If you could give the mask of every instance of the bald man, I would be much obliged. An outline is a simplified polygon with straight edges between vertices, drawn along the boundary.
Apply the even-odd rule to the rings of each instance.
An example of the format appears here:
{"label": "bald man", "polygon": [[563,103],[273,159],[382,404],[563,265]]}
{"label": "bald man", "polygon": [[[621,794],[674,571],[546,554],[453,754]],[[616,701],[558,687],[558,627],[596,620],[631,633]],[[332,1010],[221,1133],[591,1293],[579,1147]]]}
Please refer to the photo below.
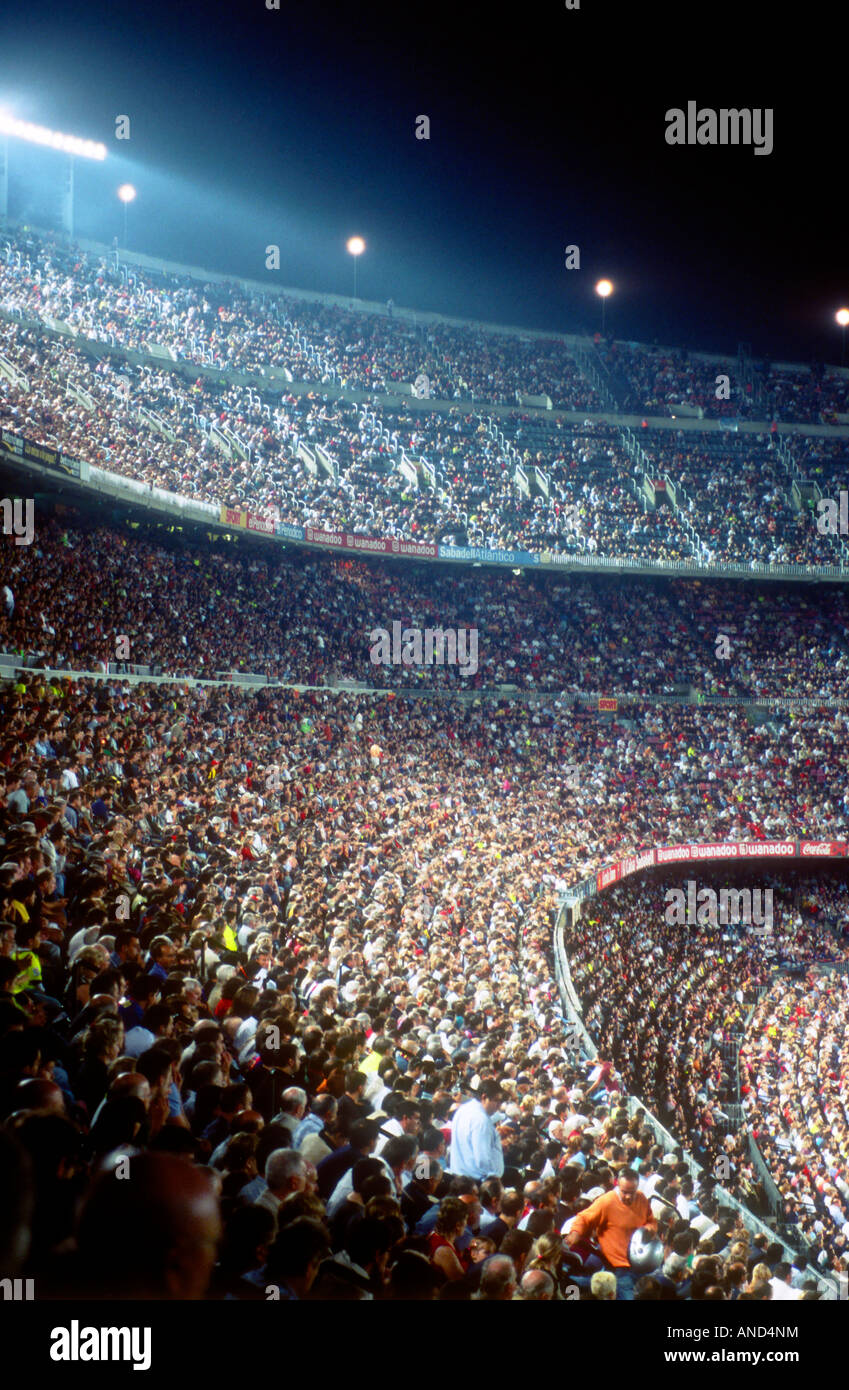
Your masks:
{"label": "bald man", "polygon": [[45,1111],[65,1117],[65,1103],[62,1091],[56,1083],[42,1078],[30,1077],[19,1082],[14,1093],[14,1111]]}
{"label": "bald man", "polygon": [[215,1261],[221,1232],[218,1196],[209,1174],[187,1160],[167,1153],[145,1152],[130,1157],[128,1173],[120,1167],[98,1175],[83,1208],[78,1229],[78,1245],[83,1287],[88,1297],[118,1299],[195,1300],[204,1298]]}

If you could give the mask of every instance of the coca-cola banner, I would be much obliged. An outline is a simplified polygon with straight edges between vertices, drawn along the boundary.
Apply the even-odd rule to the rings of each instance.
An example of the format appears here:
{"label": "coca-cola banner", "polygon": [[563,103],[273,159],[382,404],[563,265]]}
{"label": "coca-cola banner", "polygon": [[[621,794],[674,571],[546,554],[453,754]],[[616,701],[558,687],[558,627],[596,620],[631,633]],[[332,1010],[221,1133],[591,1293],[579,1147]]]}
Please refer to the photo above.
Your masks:
{"label": "coca-cola banner", "polygon": [[655,862],[655,850],[651,849],[640,854],[624,858],[619,865],[620,872],[619,877],[624,878],[653,866]]}
{"label": "coca-cola banner", "polygon": [[600,871],[597,875],[597,890],[602,891],[618,881],[620,877],[620,864],[616,863]]}

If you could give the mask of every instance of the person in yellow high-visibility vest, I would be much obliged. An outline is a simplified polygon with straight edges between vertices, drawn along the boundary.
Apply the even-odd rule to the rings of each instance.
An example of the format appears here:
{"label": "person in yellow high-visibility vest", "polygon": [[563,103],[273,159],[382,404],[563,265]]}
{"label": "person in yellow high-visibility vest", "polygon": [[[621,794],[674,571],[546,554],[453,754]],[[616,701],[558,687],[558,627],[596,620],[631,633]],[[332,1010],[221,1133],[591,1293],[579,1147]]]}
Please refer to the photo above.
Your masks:
{"label": "person in yellow high-visibility vest", "polygon": [[17,994],[30,989],[40,989],[42,984],[42,970],[38,949],[41,944],[40,926],[28,921],[19,923],[16,933],[16,949],[12,951],[11,957],[20,968],[20,972],[12,986],[12,993]]}

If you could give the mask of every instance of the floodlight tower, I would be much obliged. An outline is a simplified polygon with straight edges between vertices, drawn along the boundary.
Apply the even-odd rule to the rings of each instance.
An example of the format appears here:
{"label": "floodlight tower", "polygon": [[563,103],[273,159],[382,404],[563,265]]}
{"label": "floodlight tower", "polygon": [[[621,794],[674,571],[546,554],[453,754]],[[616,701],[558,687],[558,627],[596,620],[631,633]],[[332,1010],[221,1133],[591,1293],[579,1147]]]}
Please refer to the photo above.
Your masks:
{"label": "floodlight tower", "polygon": [[106,158],[107,148],[101,143],[69,135],[17,119],[7,112],[0,109],[0,135],[2,139],[2,151],[0,155],[0,215],[6,217],[8,210],[8,141],[10,137],[65,153],[68,158],[62,189],[62,224],[69,237],[74,238],[74,159],[80,157],[101,161]]}
{"label": "floodlight tower", "polygon": [[849,308],[842,307],[835,314],[836,321],[841,328],[842,334],[841,363],[841,368],[845,367],[845,359],[846,329],[849,324]]}

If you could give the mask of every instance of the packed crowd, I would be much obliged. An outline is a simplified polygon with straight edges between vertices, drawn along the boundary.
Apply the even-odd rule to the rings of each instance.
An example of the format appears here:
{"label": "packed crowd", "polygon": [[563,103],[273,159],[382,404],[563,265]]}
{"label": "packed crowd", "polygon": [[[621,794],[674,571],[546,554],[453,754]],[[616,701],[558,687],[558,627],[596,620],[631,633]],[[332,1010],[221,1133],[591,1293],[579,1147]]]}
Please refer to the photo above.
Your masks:
{"label": "packed crowd", "polygon": [[849,378],[835,368],[828,369],[820,364],[807,368],[755,363],[742,375],[738,360],[713,360],[685,351],[601,339],[599,334],[595,347],[618,405],[623,411],[660,415],[672,415],[681,404],[700,413],[698,418],[764,419],[809,424],[836,424],[849,407]]}
{"label": "packed crowd", "polygon": [[[844,591],[836,588],[811,598],[771,586],[761,591],[681,580],[654,582],[597,577],[519,576],[398,563],[393,568],[367,561],[300,553],[266,545],[246,550],[223,541],[203,545],[167,535],[96,525],[66,511],[53,514],[39,506],[32,546],[0,546],[0,647],[30,664],[97,670],[121,660],[171,675],[215,676],[241,671],[313,686],[353,680],[381,688],[493,689],[501,685],[587,696],[671,695],[688,686],[709,695],[840,699],[844,695],[849,628]],[[408,628],[477,632],[476,670],[460,664],[379,664],[373,662],[374,631],[391,632],[395,621]]]}
{"label": "packed crowd", "polygon": [[[573,481],[567,470],[555,496],[525,496],[514,481],[515,467],[478,416],[463,411],[402,413],[309,395],[278,394],[265,400],[251,387],[197,378],[192,384],[158,367],[91,359],[80,349],[13,323],[9,325],[3,355],[21,375],[17,381],[0,379],[0,423],[94,465],[197,500],[244,508],[292,524],[425,541],[527,549],[560,548],[576,527],[564,525]],[[623,490],[625,456],[611,446],[605,468],[576,497],[592,496],[592,511],[582,504],[580,516],[589,518],[580,544],[591,552],[629,550],[651,556],[651,547],[628,544],[632,533],[652,535],[652,522]],[[396,468],[404,451],[418,466],[417,482],[408,481]],[[569,442],[580,460],[587,438],[599,429],[588,424]],[[322,451],[330,466],[309,468],[301,448]],[[675,559],[688,549],[682,536],[669,552]],[[421,458],[432,464],[432,475],[422,472]]]}
{"label": "packed crowd", "polygon": [[[708,361],[683,350],[677,351],[609,340],[596,343],[598,354],[611,379],[621,409],[627,413],[635,412],[665,416],[675,412],[671,408],[684,404],[710,418],[729,416],[758,418],[754,410],[753,393],[740,382],[737,361]],[[726,387],[717,385],[717,377],[728,376],[728,399],[724,399]],[[717,397],[718,388],[723,394]]]}
{"label": "packed crowd", "polygon": [[353,313],[343,308],[290,296],[268,295],[228,282],[204,283],[198,279],[116,265],[113,255],[87,253],[24,229],[7,233],[0,249],[0,304],[7,311],[68,324],[77,334],[136,351],[167,350],[173,359],[262,375],[269,367],[289,372],[292,379],[319,383],[332,381],[346,388],[383,394],[426,377],[428,395],[445,400],[478,400],[498,404],[515,404],[522,395],[548,395],[559,409],[596,410],[601,404],[562,342],[441,323],[420,328],[390,314]]}
{"label": "packed crowd", "polygon": [[769,398],[771,418],[814,424],[839,424],[838,417],[849,409],[849,378],[819,365],[808,370],[801,368],[791,370],[770,365],[769,371],[761,377]]}
{"label": "packed crowd", "polygon": [[849,673],[849,631],[841,589],[817,591],[815,599],[788,588],[771,585],[769,590],[673,581],[670,589],[687,621],[701,636],[708,658],[709,677],[695,680],[695,685],[712,685],[714,693],[736,693],[743,690],[768,698],[817,698],[829,692],[832,698],[843,698]]}
{"label": "packed crowd", "polygon": [[828,974],[795,979],[780,976],[759,1002],[749,1026],[741,1055],[743,1099],[747,1120],[782,1197],[787,1224],[793,1224],[808,1244],[817,1247],[834,1266],[845,1260],[849,1247],[849,1121],[846,1108],[847,1084],[846,1026],[849,1003],[847,976]]}
{"label": "packed crowd", "polygon": [[[700,866],[690,878],[696,886],[686,919],[678,893],[687,893],[688,882],[619,885],[590,902],[566,934],[573,984],[583,1004],[583,1022],[603,1053],[620,1070],[626,1089],[641,1097],[665,1127],[689,1145],[696,1160],[713,1171],[719,1154],[728,1156],[732,1169],[731,1188],[742,1200],[757,1197],[759,1182],[746,1148],[746,1132],[730,1122],[728,1107],[737,1103],[734,1051],[744,1037],[746,1016],[776,969],[849,961],[849,886],[811,881],[789,887],[765,873],[748,885],[751,923],[723,925],[717,898],[727,879]],[[715,925],[694,907],[703,888],[713,889]]]}
{"label": "packed crowd", "polygon": [[817,484],[824,496],[836,498],[840,490],[849,487],[849,441],[843,438],[832,439],[821,436],[810,437],[796,436],[790,441],[790,448],[798,464],[802,480]]}
{"label": "packed crowd", "polygon": [[[825,707],[751,723],[743,708],[629,703],[614,717],[569,700],[572,693],[669,693],[688,683],[709,693],[841,697],[847,656],[843,593],[727,592],[720,586],[454,573],[113,529],[44,508],[33,545],[0,547],[0,646],[69,675],[23,674],[0,686],[0,1096],[0,1148],[14,1215],[0,1226],[0,1275],[35,1276],[41,1296],[333,1299],[759,1299],[813,1296],[806,1258],[831,1275],[847,1269],[844,986],[809,971],[847,956],[847,891],[839,882],[774,883],[779,913],[768,941],[731,929],[713,946],[663,919],[657,884],[617,889],[587,905],[566,943],[597,1059],[578,1052],[554,983],[552,932],[558,894],[622,855],[685,840],[849,837],[849,714]],[[686,531],[668,509],[647,514],[617,430],[512,417],[502,424],[526,471],[546,476],[526,497],[513,478],[514,457],[483,417],[467,410],[414,413],[197,378],[102,357],[12,323],[3,352],[28,381],[0,380],[0,423],[113,471],[201,499],[265,511],[277,520],[431,540],[673,558],[692,553]],[[371,390],[424,370],[456,400],[576,391],[577,372],[559,347],[439,327],[419,336],[395,320],[248,295],[236,287],[137,273],[24,237],[0,256],[0,304],[142,352],[156,342],[184,360],[257,371],[273,365]],[[766,440],[684,441],[652,431],[645,446],[691,497],[693,524],[718,558],[822,557],[782,499],[786,479]],[[735,1194],[757,1209],[763,1180],[728,1109],[736,1092],[729,1058],[742,1041],[747,1122],[780,1186],[803,1254],[791,1268],[781,1245],[751,1238],[709,1173],[724,1154]],[[125,659],[179,676],[250,670],[285,682],[472,687],[469,702],[350,692],[85,682],[72,673]],[[402,625],[479,630],[479,668],[373,666],[370,633]],[[400,450],[436,472],[427,486],[408,484],[394,467]],[[642,1269],[628,1261],[629,1235],[642,1226],[659,1237]],[[664,390],[699,389],[686,363],[663,363]],[[652,1107],[677,1140],[669,1152],[627,1093]],[[501,683],[539,693],[532,705],[479,696]],[[133,1232],[131,1248],[115,1259],[115,1230]],[[775,967],[810,972],[793,985]],[[737,519],[721,496],[734,483]]]}
{"label": "packed crowd", "polygon": [[[819,532],[811,508],[796,513],[789,502],[791,479],[770,438],[647,431],[642,438],[653,477],[667,472],[682,491],[680,513],[668,505],[652,511],[639,489],[644,473],[630,461],[616,427],[587,420],[579,426],[516,414],[503,418],[504,441],[482,416],[455,406],[449,412],[380,408],[322,397],[199,377],[192,381],[162,366],[91,357],[79,346],[13,322],[7,325],[3,355],[17,376],[0,374],[0,424],[90,464],[195,500],[253,511],[290,524],[448,544],[672,561],[689,559],[833,565],[844,554],[838,538]],[[416,468],[415,480],[399,471],[404,458]],[[517,461],[529,480],[520,486]]]}
{"label": "packed crowd", "polygon": [[668,474],[675,485],[684,489],[683,512],[698,532],[704,559],[734,562],[743,559],[764,563],[834,565],[842,556],[835,538],[819,531],[810,510],[793,511],[790,500],[791,480],[770,436],[709,434],[654,430],[642,432],[641,441],[652,464],[650,476]]}
{"label": "packed crowd", "polygon": [[[640,1116],[629,1119],[614,1065],[580,1060],[564,1027],[551,967],[552,878],[567,879],[577,857],[592,854],[588,810],[570,809],[560,769],[569,717],[555,708],[532,719],[509,705],[494,712],[334,694],[187,689],[24,677],[2,689],[3,953],[0,1048],[6,1173],[17,1200],[2,1271],[32,1273],[43,1292],[116,1296],[341,1298],[705,1296],[695,1259],[739,1245],[743,1227],[706,1178],[691,1182],[680,1153],[664,1154]],[[661,1217],[672,1285],[694,1283],[666,1295],[636,1281],[617,1236],[604,1236],[612,1203],[627,1231]],[[627,765],[629,751],[595,718],[578,720],[588,775],[604,745]],[[115,1261],[114,1230],[133,1230],[132,1249]],[[712,1249],[698,1245],[692,1227],[697,1231],[722,1231]],[[753,1264],[747,1292],[766,1298]],[[701,809],[691,832],[711,829]],[[784,1278],[777,1248],[770,1277]]]}

